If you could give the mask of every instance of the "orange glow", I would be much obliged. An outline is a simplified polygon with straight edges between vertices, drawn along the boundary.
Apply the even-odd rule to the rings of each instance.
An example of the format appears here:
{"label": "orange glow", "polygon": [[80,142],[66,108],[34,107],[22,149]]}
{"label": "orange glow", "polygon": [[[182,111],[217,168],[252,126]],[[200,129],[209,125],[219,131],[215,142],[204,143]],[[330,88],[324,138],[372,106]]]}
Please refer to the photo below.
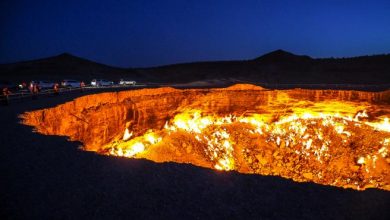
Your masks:
{"label": "orange glow", "polygon": [[[113,122],[122,118],[129,118],[117,127],[107,127],[108,120],[97,123],[87,129],[88,133],[81,137],[73,135],[86,143],[85,149],[95,151],[100,154],[133,158],[144,158],[157,162],[168,162],[189,163],[200,166],[225,171],[233,170],[243,173],[253,173],[263,175],[276,175],[302,182],[310,182],[360,190],[371,188],[390,190],[390,163],[389,148],[390,144],[389,101],[388,96],[373,93],[355,92],[291,90],[281,91],[266,91],[244,85],[226,89],[207,90],[206,96],[202,90],[144,90],[145,94],[157,94],[159,105],[164,107],[163,102],[173,101],[166,113],[154,110],[156,104],[148,99],[137,111],[125,112],[122,117],[116,112],[112,118]],[[59,130],[42,127],[41,113],[26,113],[24,123],[36,126],[39,132],[53,134]],[[80,122],[79,130],[87,126],[81,121],[72,122],[64,121],[61,128],[66,128],[61,134],[73,131],[71,127]],[[177,100],[182,91],[191,93],[184,97],[181,105],[177,105]],[[267,100],[261,104],[253,104],[259,99],[256,94]],[[373,102],[371,97],[386,97],[381,101]],[[140,93],[133,92],[128,97],[136,97]],[[103,126],[100,133],[93,130]],[[112,110],[108,108],[103,115]],[[325,94],[322,99],[318,94]],[[94,118],[97,113],[90,113]],[[247,94],[245,88],[251,89]],[[52,124],[46,121],[49,128]],[[121,111],[125,108],[117,107]]]}
{"label": "orange glow", "polygon": [[[163,129],[156,131],[149,131],[145,134],[131,140],[114,145],[110,144],[103,147],[101,152],[110,152],[110,155],[123,156],[139,158],[148,158],[148,151],[153,151],[154,145],[162,141],[163,145],[169,145],[169,137],[175,132],[182,132],[194,137],[195,144],[203,146],[207,159],[213,163],[213,168],[220,170],[229,170],[242,169],[235,167],[235,145],[241,145],[239,149],[246,151],[250,149],[254,151],[258,147],[265,145],[275,145],[277,148],[276,152],[292,153],[304,158],[310,163],[330,164],[332,157],[332,148],[339,148],[347,151],[351,142],[365,138],[356,136],[356,132],[364,131],[379,132],[381,138],[377,139],[378,143],[371,143],[377,151],[367,153],[356,160],[356,166],[364,166],[365,176],[369,174],[375,167],[378,159],[384,160],[388,159],[389,138],[388,121],[387,117],[377,123],[359,120],[370,117],[366,111],[359,111],[352,114],[353,108],[347,104],[332,102],[327,106],[323,103],[316,104],[316,111],[299,109],[294,113],[280,117],[278,121],[273,121],[269,115],[253,114],[245,116],[228,115],[222,116],[203,114],[201,110],[195,109],[186,110],[174,116],[173,121],[167,121]],[[344,179],[324,180],[329,184],[360,189],[371,185],[359,182],[347,185],[349,177]],[[244,134],[244,138],[265,142],[255,143],[256,147],[248,148],[245,141],[241,141],[236,129],[240,129],[239,133]],[[301,177],[292,177],[296,180],[302,181],[315,179],[312,176],[315,169],[310,172],[303,173]],[[146,146],[145,148],[136,152],[133,149],[135,144]],[[341,109],[349,109],[348,112],[341,113],[331,106],[336,106]],[[321,170],[317,175],[316,181],[321,183]],[[249,169],[243,171],[249,173],[257,171]],[[264,160],[257,163],[269,163]],[[387,175],[388,162],[385,170]],[[131,151],[131,154],[121,153]],[[323,107],[324,111],[317,106]],[[194,144],[189,141],[188,145]],[[367,160],[371,161],[369,166]]]}

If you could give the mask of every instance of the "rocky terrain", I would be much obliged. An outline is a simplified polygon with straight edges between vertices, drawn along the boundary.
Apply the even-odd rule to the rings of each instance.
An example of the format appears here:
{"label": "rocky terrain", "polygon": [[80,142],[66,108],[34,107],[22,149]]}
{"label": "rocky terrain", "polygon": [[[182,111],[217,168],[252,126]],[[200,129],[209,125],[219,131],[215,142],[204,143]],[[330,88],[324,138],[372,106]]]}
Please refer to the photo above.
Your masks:
{"label": "rocky terrain", "polygon": [[[345,121],[346,115],[355,116],[358,112],[369,111],[370,120],[389,116],[390,91],[372,92],[329,90],[269,90],[251,85],[236,85],[228,88],[216,89],[176,89],[170,88],[148,89],[85,96],[53,108],[29,112],[22,115],[23,123],[33,126],[40,134],[68,136],[72,141],[81,141],[86,150],[109,153],[104,147],[121,139],[126,128],[130,130],[135,137],[144,135],[148,130],[160,130],[177,115],[189,109],[200,110],[205,116],[210,115],[214,117],[231,115],[242,116],[257,113],[270,116],[270,125],[279,120],[279,117],[298,111],[328,112],[340,114],[345,118],[336,117],[334,124],[340,124],[351,130],[344,134],[333,133],[320,121],[328,118],[315,118],[298,122],[304,124],[307,134],[295,134],[296,138],[290,139],[295,131],[291,130],[284,135],[276,132],[258,137],[245,132],[251,126],[238,123],[224,126],[224,130],[231,134],[235,145],[234,152],[253,152],[251,153],[234,153],[235,169],[245,173],[257,173],[265,175],[279,175],[299,181],[313,181],[318,183],[363,189],[369,187],[389,188],[389,161],[386,161],[387,156],[381,157],[368,165],[370,159],[366,159],[366,171],[369,166],[376,167],[365,176],[364,168],[356,162],[360,156],[374,157],[381,148],[382,142],[390,138],[389,133],[375,131],[365,124],[355,127],[356,121]],[[213,168],[215,161],[202,154],[206,145],[198,144],[193,135],[178,133],[155,147],[151,147],[149,151],[139,157],[159,162],[173,161]],[[321,150],[330,148],[330,158],[318,159],[319,149],[313,148],[312,152],[306,152],[308,141],[299,141],[293,146],[287,146],[307,135]],[[317,140],[318,129],[324,131],[332,144],[327,147],[323,144],[327,140]],[[292,125],[287,124],[273,129],[288,129]],[[302,156],[303,151],[308,154],[308,158]],[[315,174],[320,170],[325,173],[319,175]],[[315,127],[306,125],[319,123]],[[355,136],[347,136],[352,132]]]}
{"label": "rocky terrain", "polygon": [[273,91],[260,89],[255,86],[243,87],[235,86],[228,89],[198,89],[182,90],[170,88],[149,89],[108,93],[85,96],[51,109],[45,109],[27,113],[22,116],[27,124],[34,125],[39,132],[47,134],[65,135],[84,143],[87,149],[91,149],[95,146],[102,145],[109,141],[125,128],[126,122],[133,121],[133,129],[138,134],[144,133],[147,129],[160,128],[164,125],[167,119],[172,117],[182,109],[187,108],[201,109],[206,112],[211,112],[223,114],[251,112],[258,111],[260,106],[269,106],[274,102],[278,104],[283,101],[284,95],[294,98],[315,101],[331,99],[346,101],[381,103],[390,103],[390,91],[371,93],[373,92],[325,90],[301,90],[303,89]]}

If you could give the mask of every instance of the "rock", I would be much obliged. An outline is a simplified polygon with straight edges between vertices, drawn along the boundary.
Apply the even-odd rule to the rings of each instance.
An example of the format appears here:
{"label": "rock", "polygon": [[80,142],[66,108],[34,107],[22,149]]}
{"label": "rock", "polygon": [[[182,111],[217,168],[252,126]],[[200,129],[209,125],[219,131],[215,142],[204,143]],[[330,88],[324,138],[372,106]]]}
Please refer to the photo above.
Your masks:
{"label": "rock", "polygon": [[264,158],[263,157],[260,161],[259,159],[259,163],[264,166],[265,165],[267,164],[267,160]]}
{"label": "rock", "polygon": [[359,171],[360,167],[355,165],[351,166],[350,167],[353,172],[355,172]]}
{"label": "rock", "polygon": [[267,164],[268,162],[268,161],[266,157],[262,157],[259,153],[257,156],[256,154],[256,157],[259,162],[259,164],[261,164],[263,166]]}
{"label": "rock", "polygon": [[305,173],[303,173],[303,175],[306,179],[311,180],[313,179],[313,174],[309,172]]}
{"label": "rock", "polygon": [[190,154],[192,151],[192,147],[190,144],[186,149],[187,154]]}

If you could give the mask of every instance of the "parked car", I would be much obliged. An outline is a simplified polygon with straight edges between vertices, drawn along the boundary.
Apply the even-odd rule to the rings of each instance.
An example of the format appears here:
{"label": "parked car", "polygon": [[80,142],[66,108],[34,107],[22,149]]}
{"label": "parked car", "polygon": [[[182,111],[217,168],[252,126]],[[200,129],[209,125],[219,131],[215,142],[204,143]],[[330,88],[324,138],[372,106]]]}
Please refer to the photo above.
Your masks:
{"label": "parked car", "polygon": [[135,85],[136,83],[136,81],[121,79],[120,78],[119,85]]}
{"label": "parked car", "polygon": [[62,87],[73,87],[77,88],[80,87],[81,82],[77,80],[72,80],[66,79],[62,81],[61,84]]}
{"label": "parked car", "polygon": [[37,85],[40,89],[52,89],[54,86],[55,82],[44,80],[35,80],[33,81],[32,82],[32,83]]}
{"label": "parked car", "polygon": [[94,79],[91,81],[91,85],[94,86],[112,86],[114,84],[113,81],[111,81],[103,79]]}

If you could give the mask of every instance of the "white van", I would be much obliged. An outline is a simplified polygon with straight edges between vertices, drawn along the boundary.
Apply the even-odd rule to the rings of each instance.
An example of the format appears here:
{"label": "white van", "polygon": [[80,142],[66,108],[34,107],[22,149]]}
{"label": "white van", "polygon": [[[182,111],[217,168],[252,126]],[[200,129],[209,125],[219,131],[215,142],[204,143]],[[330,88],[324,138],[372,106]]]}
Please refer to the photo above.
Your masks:
{"label": "white van", "polygon": [[94,79],[91,81],[91,85],[94,86],[98,87],[99,86],[112,86],[114,84],[113,81],[111,81],[103,79]]}
{"label": "white van", "polygon": [[136,81],[127,80],[121,79],[120,78],[119,85],[136,85]]}

